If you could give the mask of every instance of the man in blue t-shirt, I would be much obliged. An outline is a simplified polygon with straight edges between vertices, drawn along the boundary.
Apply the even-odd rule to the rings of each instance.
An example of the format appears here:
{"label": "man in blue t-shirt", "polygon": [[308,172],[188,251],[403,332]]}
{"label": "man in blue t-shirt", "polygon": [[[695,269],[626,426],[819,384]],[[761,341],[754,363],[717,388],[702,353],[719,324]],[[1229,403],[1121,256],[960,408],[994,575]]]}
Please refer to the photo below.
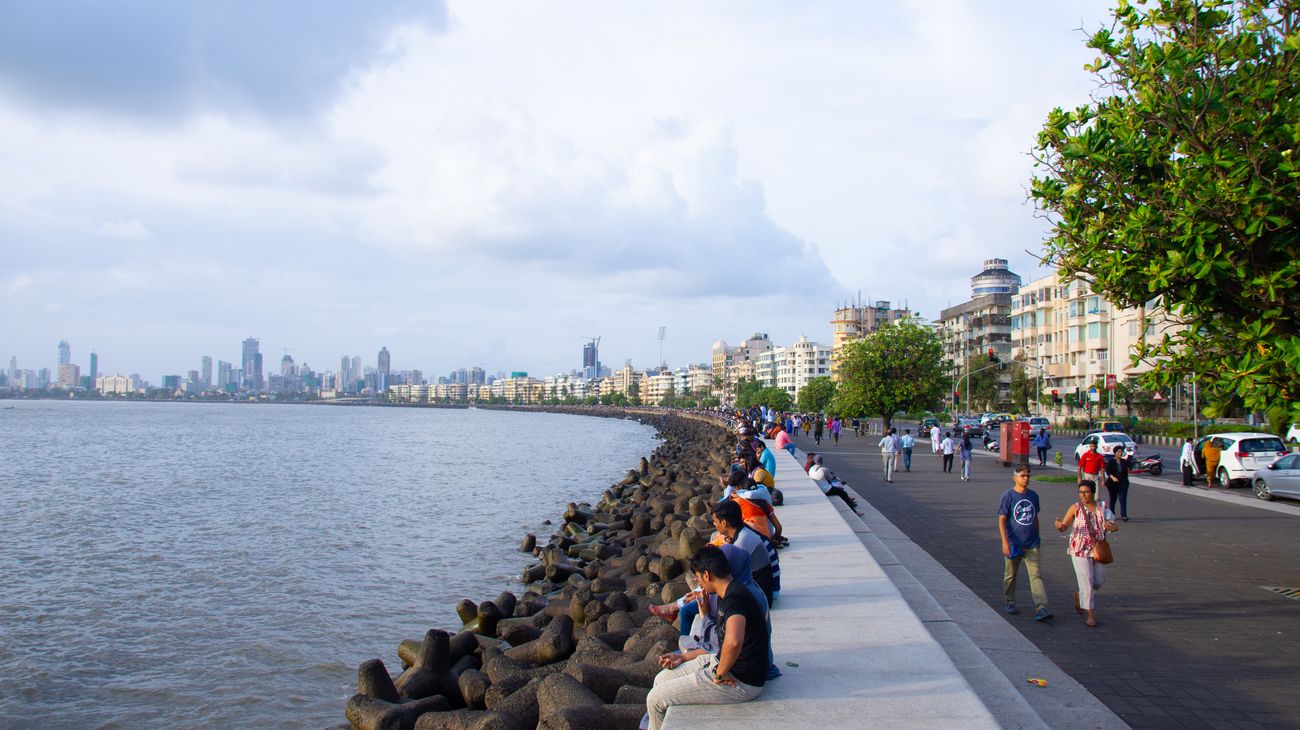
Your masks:
{"label": "man in blue t-shirt", "polygon": [[1041,621],[1053,618],[1047,607],[1047,595],[1040,574],[1039,496],[1029,488],[1030,470],[1028,464],[1019,464],[1014,471],[1014,486],[1002,495],[998,510],[998,519],[1004,562],[1004,613],[1017,614],[1015,591],[1019,567],[1022,561],[1026,567],[1036,608],[1035,620]]}

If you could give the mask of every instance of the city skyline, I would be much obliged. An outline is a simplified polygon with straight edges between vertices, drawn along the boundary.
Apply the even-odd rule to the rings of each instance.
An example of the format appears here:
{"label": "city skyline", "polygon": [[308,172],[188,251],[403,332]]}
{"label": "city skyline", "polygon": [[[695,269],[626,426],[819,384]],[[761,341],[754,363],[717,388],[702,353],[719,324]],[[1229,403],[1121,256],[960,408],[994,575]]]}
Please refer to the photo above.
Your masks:
{"label": "city skyline", "polygon": [[284,349],[315,367],[387,345],[397,360],[435,373],[473,364],[548,372],[571,369],[575,346],[599,334],[606,363],[659,361],[658,327],[668,327],[664,358],[685,363],[724,333],[744,331],[757,319],[778,340],[825,339],[826,302],[887,299],[934,318],[986,255],[1007,257],[1013,269],[1032,279],[1045,227],[1025,202],[1033,136],[1052,107],[1083,103],[1090,92],[1082,33],[1106,19],[1106,2],[1076,0],[1057,4],[845,6],[611,6],[585,10],[581,31],[562,12],[490,2],[313,9],[309,33],[292,3],[270,13],[223,5],[226,23],[196,22],[199,5],[174,6],[164,13],[90,7],[76,14],[37,4],[7,18],[0,48],[0,152],[17,173],[0,182],[7,205],[0,207],[0,304],[8,314],[2,352],[44,367],[53,335],[101,353],[101,372],[188,373],[202,354],[239,365],[226,345],[256,331],[272,368]]}

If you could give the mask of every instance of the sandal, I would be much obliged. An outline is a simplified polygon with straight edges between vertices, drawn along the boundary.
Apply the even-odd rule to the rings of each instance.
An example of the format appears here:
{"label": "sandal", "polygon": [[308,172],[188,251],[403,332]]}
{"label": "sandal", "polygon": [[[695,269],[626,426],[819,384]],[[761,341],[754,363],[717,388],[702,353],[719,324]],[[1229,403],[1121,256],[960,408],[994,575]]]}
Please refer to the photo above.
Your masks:
{"label": "sandal", "polygon": [[1091,628],[1096,627],[1099,623],[1094,619],[1088,619],[1085,621],[1085,625]]}

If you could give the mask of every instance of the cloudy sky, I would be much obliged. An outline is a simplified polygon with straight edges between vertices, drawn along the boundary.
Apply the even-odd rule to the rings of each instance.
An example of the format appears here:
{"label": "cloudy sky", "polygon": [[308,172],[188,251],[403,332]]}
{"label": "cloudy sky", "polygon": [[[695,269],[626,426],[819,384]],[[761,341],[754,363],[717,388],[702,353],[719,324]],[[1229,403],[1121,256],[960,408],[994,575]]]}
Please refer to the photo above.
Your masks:
{"label": "cloudy sky", "polygon": [[764,330],[779,342],[830,338],[829,316],[837,303],[856,296],[907,303],[927,317],[966,298],[983,258],[1005,257],[1028,278],[1045,229],[1025,200],[1033,134],[1053,106],[1083,103],[1091,89],[1083,31],[1104,23],[1110,1],[736,2],[522,2],[256,3],[69,0],[55,3],[6,3],[0,13],[0,346],[24,368],[53,367],[58,340],[67,339],[83,369],[93,348],[104,371],[159,376],[197,368],[200,355],[236,362],[243,337],[258,336],[270,369],[285,351],[318,370],[336,369],[341,354],[360,354],[368,366],[386,345],[397,369],[419,368],[434,376],[462,365],[545,374],[579,367],[584,338],[600,334],[606,364],[649,366],[659,359],[658,326],[668,327],[663,356],[673,366],[706,359],[712,342]]}

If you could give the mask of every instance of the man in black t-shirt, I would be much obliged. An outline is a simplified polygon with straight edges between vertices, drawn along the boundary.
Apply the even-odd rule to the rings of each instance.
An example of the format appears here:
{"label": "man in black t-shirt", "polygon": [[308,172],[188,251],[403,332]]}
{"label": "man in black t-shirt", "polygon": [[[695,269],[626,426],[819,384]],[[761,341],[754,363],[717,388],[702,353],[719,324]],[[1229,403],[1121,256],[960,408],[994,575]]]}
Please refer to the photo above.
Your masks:
{"label": "man in black t-shirt", "polygon": [[656,676],[653,687],[646,699],[650,730],[659,730],[669,706],[686,704],[726,704],[748,701],[761,694],[769,666],[769,639],[764,608],[749,590],[738,587],[732,591],[731,570],[725,554],[716,546],[705,546],[692,559],[690,567],[701,588],[718,596],[719,651],[716,655],[699,650],[661,655],[658,660],[665,670]]}

